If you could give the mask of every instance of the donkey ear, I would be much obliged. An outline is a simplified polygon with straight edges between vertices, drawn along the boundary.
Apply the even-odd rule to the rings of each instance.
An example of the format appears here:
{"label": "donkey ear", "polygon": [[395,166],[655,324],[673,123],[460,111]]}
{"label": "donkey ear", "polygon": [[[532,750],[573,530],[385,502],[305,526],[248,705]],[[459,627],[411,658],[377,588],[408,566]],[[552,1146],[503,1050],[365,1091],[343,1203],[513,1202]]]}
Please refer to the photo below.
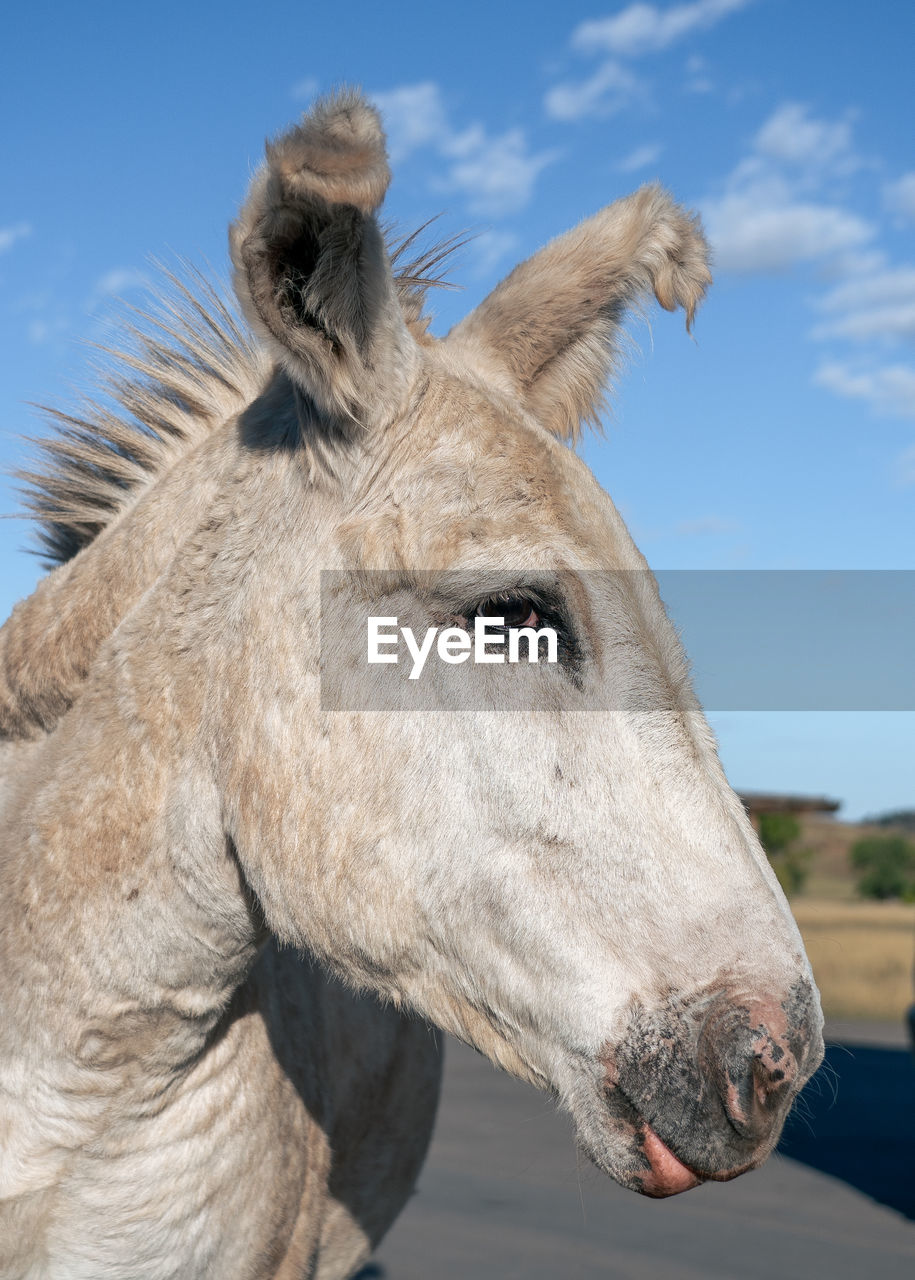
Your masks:
{"label": "donkey ear", "polygon": [[325,412],[365,424],[392,418],[407,396],[416,359],[415,344],[405,325],[383,239],[375,215],[391,180],[378,113],[357,93],[346,91],[319,101],[297,126],[266,146],[266,164],[254,178],[241,214],[229,232],[235,288],[247,318],[294,379]]}
{"label": "donkey ear", "polygon": [[565,439],[577,438],[582,423],[596,420],[602,407],[603,390],[619,352],[621,324],[628,309],[654,295],[665,309],[685,308],[688,329],[710,279],[707,245],[697,218],[678,207],[660,187],[648,186],[615,203],[555,240],[519,266],[448,335],[447,342],[485,365],[495,362],[527,409],[553,433]]}

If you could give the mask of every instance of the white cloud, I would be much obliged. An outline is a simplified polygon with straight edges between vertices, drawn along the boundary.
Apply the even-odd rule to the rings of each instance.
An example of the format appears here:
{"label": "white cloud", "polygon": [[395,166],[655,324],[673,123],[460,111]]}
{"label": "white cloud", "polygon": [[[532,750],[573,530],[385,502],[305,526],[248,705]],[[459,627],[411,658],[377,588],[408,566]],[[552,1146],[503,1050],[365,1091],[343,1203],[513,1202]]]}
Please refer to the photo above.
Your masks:
{"label": "white cloud", "polygon": [[777,109],[757,132],[750,154],[740,161],[726,181],[723,194],[705,200],[703,210],[717,266],[742,273],[782,271],[802,262],[858,253],[876,235],[874,226],[851,211],[821,196],[831,174],[850,171],[857,165],[848,122],[814,119],[803,105],[788,103]]}
{"label": "white cloud", "polygon": [[524,207],[530,200],[536,180],[540,173],[555,157],[555,152],[529,153],[526,138],[522,130],[517,128],[495,136],[489,136],[481,126],[477,125],[450,139],[441,150],[454,161],[442,185],[446,188],[461,191],[471,212],[484,215],[503,216]]}
{"label": "white cloud", "polygon": [[519,127],[492,135],[479,122],[459,131],[452,126],[438,85],[429,81],[371,95],[383,115],[392,160],[397,161],[424,147],[432,148],[446,164],[433,184],[438,190],[461,192],[470,211],[476,214],[498,217],[514,212],[528,203],[538,176],[556,157],[555,151],[531,153],[526,134]]}
{"label": "white cloud", "polygon": [[611,60],[604,63],[587,79],[578,83],[568,82],[556,85],[547,92],[544,103],[547,114],[553,119],[569,121],[592,115],[608,116],[619,112],[644,93],[644,85],[632,72],[617,61]]}
{"label": "white cloud", "polygon": [[0,253],[5,252],[12,248],[15,243],[31,235],[32,229],[28,223],[22,222],[6,227],[0,228]]}
{"label": "white cloud", "polygon": [[909,172],[895,182],[885,186],[883,192],[885,202],[888,209],[904,218],[915,222],[915,172]]}
{"label": "white cloud", "polygon": [[428,81],[371,94],[371,99],[382,113],[387,136],[389,153],[393,162],[404,158],[422,146],[445,143],[452,135],[439,87],[436,83]]}
{"label": "white cloud", "polygon": [[851,125],[848,119],[833,121],[813,118],[804,104],[790,102],[780,106],[764,124],[755,138],[754,149],[757,154],[788,165],[811,167],[815,169],[838,168],[846,172],[860,164],[852,149]]}
{"label": "white cloud", "polygon": [[787,199],[767,205],[758,203],[752,192],[734,192],[716,200],[707,201],[703,207],[704,218],[716,265],[724,269],[743,273],[784,271],[800,262],[822,258],[838,251],[851,249],[866,243],[873,235],[873,228],[856,215],[835,206]]}
{"label": "white cloud", "polygon": [[874,247],[863,250],[854,250],[838,254],[831,263],[829,272],[823,273],[825,277],[846,282],[854,278],[882,272],[887,265],[887,254],[883,251]]}
{"label": "white cloud", "polygon": [[877,412],[897,416],[915,418],[915,367],[897,364],[867,369],[854,369],[835,361],[821,364],[814,376],[815,383],[843,397],[863,400]]}
{"label": "white cloud", "polygon": [[[875,414],[915,419],[915,366],[909,363],[886,363],[885,349],[889,346],[915,343],[915,266],[911,263],[893,264],[884,253],[874,253],[850,256],[845,263],[845,273],[834,286],[819,297],[814,304],[821,317],[812,334],[813,338],[845,341],[858,351],[853,357],[825,361],[815,373],[815,383],[838,395],[866,403]],[[913,450],[905,463],[911,472]]]}
{"label": "white cloud", "polygon": [[[822,291],[811,303],[819,315],[811,337],[853,344],[854,354],[834,356],[822,361],[812,377],[815,384],[833,394],[866,404],[875,414],[915,418],[915,365],[888,362],[885,351],[887,344],[915,341],[915,264],[894,265],[875,241],[879,227],[851,206],[845,193],[847,177],[862,169],[865,163],[855,150],[850,113],[834,119],[816,117],[804,103],[782,103],[757,130],[748,154],[736,165],[719,192],[704,202],[703,215],[718,267],[742,273],[784,271],[805,263],[818,264]],[[902,212],[910,196],[915,212],[915,176],[915,172],[884,188],[886,206]]]}
{"label": "white cloud", "polygon": [[149,287],[150,281],[148,276],[145,272],[132,268],[113,268],[100,277],[96,283],[94,292],[99,295],[123,296],[126,292],[136,289]]}
{"label": "white cloud", "polygon": [[859,310],[864,307],[885,306],[889,303],[915,301],[915,266],[902,266],[892,270],[869,275],[857,275],[826,294],[819,303],[821,311],[834,311]]}
{"label": "white cloud", "polygon": [[641,145],[629,153],[618,163],[617,168],[624,172],[633,172],[639,169],[655,164],[662,152],[662,145],[655,143]]}
{"label": "white cloud", "polygon": [[892,338],[915,339],[915,266],[906,266],[875,272],[858,274],[833,289],[817,302],[817,308],[831,317],[818,326],[813,333],[818,337],[840,336],[859,342]]}
{"label": "white cloud", "polygon": [[854,313],[825,325],[818,326],[813,333],[815,337],[836,336],[859,342],[892,338],[915,339],[915,301],[904,304]]}
{"label": "white cloud", "polygon": [[839,311],[877,306],[915,299],[915,267],[907,266],[875,274],[863,274],[846,281],[829,292],[819,302],[820,309],[827,311]]}
{"label": "white cloud", "polygon": [[[652,4],[633,3],[610,17],[583,22],[573,30],[570,43],[573,49],[585,55],[602,56],[603,60],[595,71],[584,80],[560,83],[548,90],[544,102],[546,113],[555,120],[572,121],[588,116],[609,116],[648,96],[647,86],[624,64],[625,60],[663,51],[693,32],[710,28],[727,16],[748,6],[754,0],[696,0],[661,10]],[[711,82],[698,62],[688,66],[689,78],[686,87],[689,91],[703,93],[712,90]]]}
{"label": "white cloud", "polygon": [[572,46],[584,52],[606,52],[623,57],[635,57],[664,50],[680,40],[693,31],[710,28],[729,15],[747,7],[753,0],[696,0],[692,3],[678,5],[662,10],[650,4],[634,3],[611,17],[581,23],[572,34]]}

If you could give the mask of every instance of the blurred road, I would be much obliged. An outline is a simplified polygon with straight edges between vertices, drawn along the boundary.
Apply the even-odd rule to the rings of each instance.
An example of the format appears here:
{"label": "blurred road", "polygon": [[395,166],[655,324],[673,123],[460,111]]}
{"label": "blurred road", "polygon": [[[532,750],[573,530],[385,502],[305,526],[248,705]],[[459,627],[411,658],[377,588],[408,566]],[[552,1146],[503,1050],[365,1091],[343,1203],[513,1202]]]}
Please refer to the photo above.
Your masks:
{"label": "blurred road", "polygon": [[844,1027],[833,1028],[826,1069],[808,1088],[788,1127],[782,1150],[763,1169],[728,1184],[709,1184],[667,1201],[649,1201],[617,1187],[576,1154],[569,1124],[544,1096],[494,1070],[485,1060],[450,1039],[447,1046],[444,1094],[436,1133],[417,1193],[362,1276],[402,1280],[688,1280],[914,1280],[915,1250],[915,1218],[915,1067],[899,1028]]}

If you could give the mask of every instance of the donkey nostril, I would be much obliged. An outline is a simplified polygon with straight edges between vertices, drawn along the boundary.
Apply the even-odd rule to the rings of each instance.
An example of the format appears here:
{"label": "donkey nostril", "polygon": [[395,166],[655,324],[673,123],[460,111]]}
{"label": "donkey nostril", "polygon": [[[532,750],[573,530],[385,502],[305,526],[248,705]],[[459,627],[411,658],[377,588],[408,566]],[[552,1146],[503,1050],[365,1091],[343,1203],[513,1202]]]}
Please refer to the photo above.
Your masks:
{"label": "donkey nostril", "polygon": [[805,1006],[796,1011],[785,1009],[785,1001],[772,998],[754,1000],[723,995],[701,1011],[704,1015],[695,1041],[698,1065],[707,1095],[743,1143],[759,1145],[770,1140],[779,1128],[818,1048],[819,1037],[816,1022]]}
{"label": "donkey nostril", "polygon": [[753,1054],[752,1070],[757,1080],[770,1090],[777,1090],[782,1086],[795,1078],[797,1071],[797,1064],[790,1052],[776,1042],[770,1040]]}
{"label": "donkey nostril", "polygon": [[727,1065],[719,1059],[719,1065],[713,1069],[726,1115],[735,1129],[744,1138],[759,1140],[767,1134],[779,1120],[792,1093],[792,1086],[797,1074],[797,1065],[794,1055],[779,1038],[763,1035],[731,1055]]}
{"label": "donkey nostril", "polygon": [[[793,1059],[778,1046],[770,1045],[754,1054],[750,1066],[754,1096],[757,1106],[764,1111],[770,1110],[781,1101],[796,1073]],[[774,1065],[773,1059],[779,1061],[779,1066]],[[773,1049],[779,1050],[774,1054]]]}

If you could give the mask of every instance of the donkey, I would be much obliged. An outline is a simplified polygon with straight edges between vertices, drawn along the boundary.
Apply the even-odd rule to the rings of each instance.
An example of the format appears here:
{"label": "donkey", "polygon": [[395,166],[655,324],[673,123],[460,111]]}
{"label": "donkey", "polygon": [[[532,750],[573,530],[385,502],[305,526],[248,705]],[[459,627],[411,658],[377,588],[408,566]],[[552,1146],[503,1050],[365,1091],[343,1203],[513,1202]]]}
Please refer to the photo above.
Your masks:
{"label": "donkey", "polygon": [[[591,1160],[625,1187],[658,1198],[756,1167],[771,1153],[792,1100],[822,1058],[821,1013],[801,939],[744,811],[726,781],[655,583],[610,500],[567,442],[598,413],[627,310],[652,296],[691,322],[711,276],[699,223],[652,185],[607,207],[521,264],[442,341],[428,334],[422,299],[435,263],[394,266],[376,217],[390,179],[379,116],[358,93],[326,97],[268,150],[230,235],[235,287],[251,333],[203,286],[183,292],[123,360],[114,386],[121,405],[62,416],[30,485],[52,570],[0,631],[0,877],[0,1272],[5,1280],[252,1280],[350,1277],[363,1264],[414,1188],[435,1118],[444,1030],[559,1098]],[[321,672],[338,660],[326,619],[392,612],[430,626],[488,618],[496,628],[552,626],[561,638],[556,663],[429,669],[436,709],[342,705],[325,696]]]}

